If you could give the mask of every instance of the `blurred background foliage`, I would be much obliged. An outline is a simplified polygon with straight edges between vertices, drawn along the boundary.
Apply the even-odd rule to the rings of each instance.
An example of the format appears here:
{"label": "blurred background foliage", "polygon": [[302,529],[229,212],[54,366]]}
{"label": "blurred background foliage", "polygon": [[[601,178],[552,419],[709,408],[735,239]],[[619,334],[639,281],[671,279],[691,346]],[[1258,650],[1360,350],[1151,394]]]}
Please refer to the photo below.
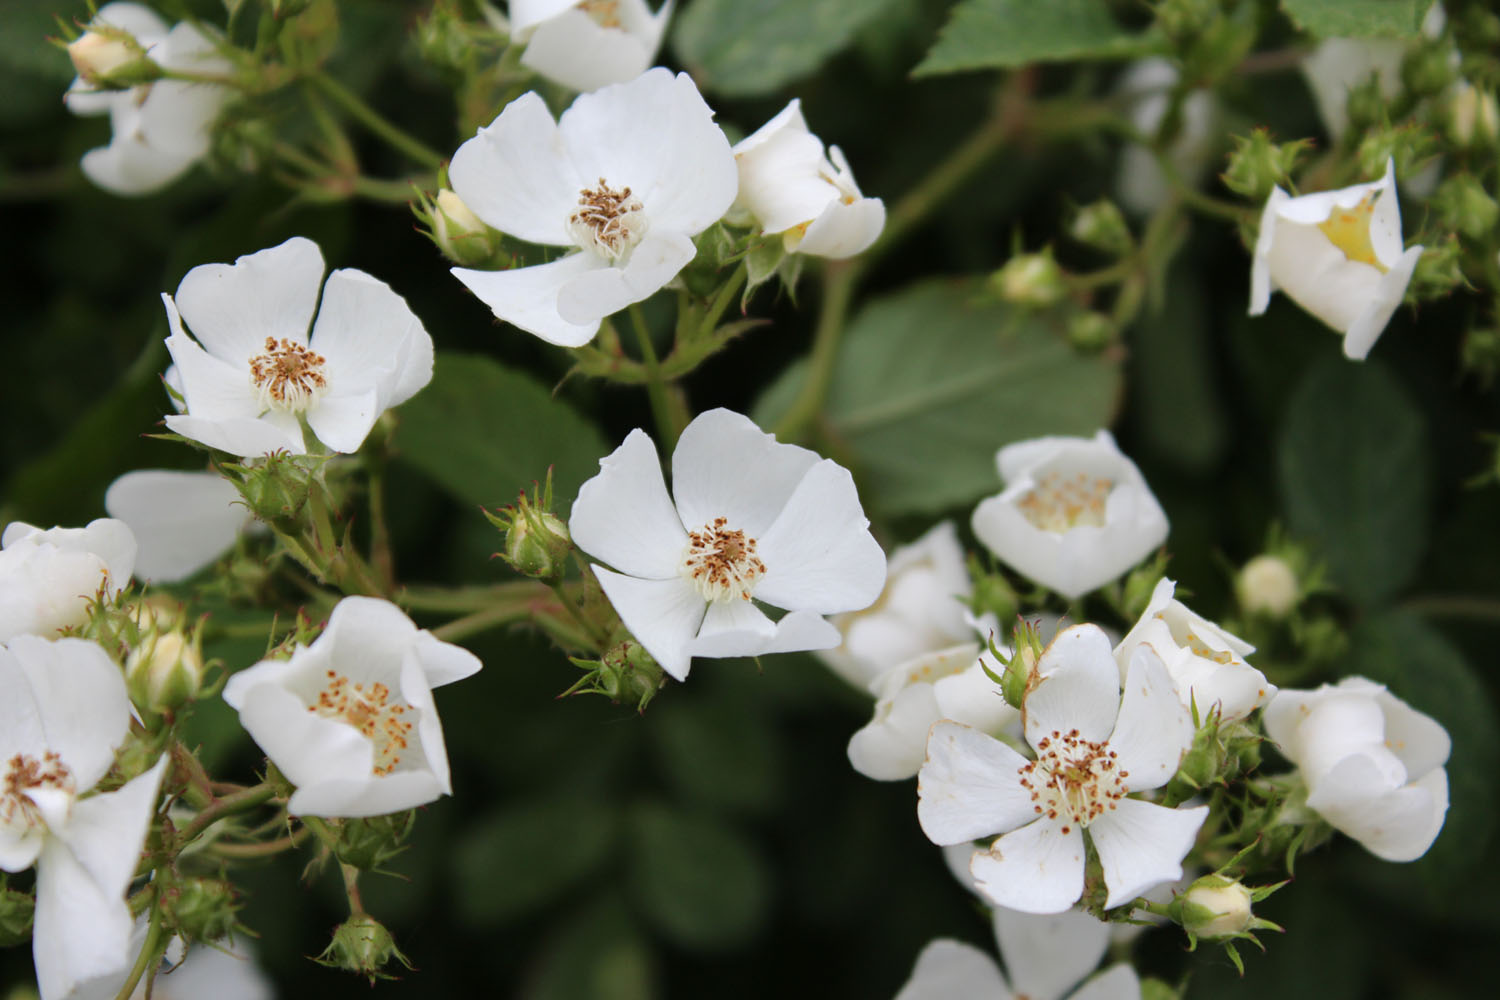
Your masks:
{"label": "blurred background foliage", "polygon": [[[1098,254],[1059,235],[1070,209],[1112,194],[1123,141],[1095,129],[1056,122],[1017,134],[863,274],[812,443],[852,467],[887,548],[994,491],[993,450],[1008,440],[1112,426],[1171,516],[1171,571],[1207,615],[1228,608],[1232,569],[1260,550],[1277,522],[1324,561],[1338,590],[1329,603],[1351,634],[1338,671],[1368,674],[1443,722],[1454,736],[1449,823],[1430,856],[1411,866],[1384,865],[1344,840],[1298,865],[1296,883],[1263,908],[1289,930],[1246,958],[1245,980],[1212,948],[1188,956],[1176,932],[1149,934],[1137,949],[1142,971],[1187,984],[1188,997],[1440,998],[1488,994],[1490,946],[1500,931],[1500,870],[1493,853],[1500,544],[1493,469],[1500,407],[1490,386],[1461,363],[1476,307],[1462,295],[1400,311],[1366,365],[1345,362],[1337,338],[1283,298],[1260,320],[1246,317],[1249,258],[1233,225],[1201,216],[1172,234],[1177,248],[1124,337],[1090,353],[1069,344],[1061,315],[1018,311],[983,295],[982,283],[1015,249],[1051,243],[1065,268],[1100,267]],[[596,699],[553,700],[577,674],[545,641],[521,628],[470,640],[487,669],[439,695],[457,793],[422,810],[410,849],[365,886],[365,902],[393,931],[418,970],[376,987],[386,996],[634,997],[893,996],[926,941],[943,934],[990,947],[988,924],[916,826],[913,783],[877,784],[852,773],[843,748],[870,706],[805,654],[699,664],[690,683],[667,689],[645,714]],[[304,194],[213,162],[155,196],[125,200],[91,187],[76,167],[82,152],[107,140],[108,122],[67,115],[60,98],[74,71],[45,37],[89,14],[81,2],[6,0],[0,37],[0,201],[11,249],[0,275],[6,359],[0,437],[3,519],[75,525],[101,515],[104,487],[129,468],[196,465],[194,452],[148,437],[165,409],[162,293],[198,263],[229,260],[300,234],[317,240],[331,266],[361,268],[392,284],[422,319],[440,350],[435,382],[400,412],[388,507],[404,582],[500,581],[499,539],[475,508],[504,504],[554,464],[562,510],[600,457],[651,415],[640,390],[564,376],[563,354],[498,323],[456,283],[404,207]],[[1020,66],[1032,94],[1108,95],[1124,59],[1161,46],[1147,3],[1071,0],[689,0],[679,5],[662,61],[692,71],[732,137],[750,132],[796,95],[814,131],[843,148],[865,191],[893,203],[989,118],[1003,72]],[[472,129],[442,75],[424,63],[411,37],[431,2],[342,1],[328,70],[413,135],[450,154]],[[241,874],[256,951],[285,996],[366,996],[367,984],[309,963],[343,914],[333,875],[302,885],[299,858],[285,857]],[[822,285],[805,279],[793,297],[762,288],[749,313],[769,319],[686,379],[693,409],[726,405],[772,425],[800,384]],[[1298,27],[1322,34],[1412,32],[1427,4],[1414,0],[1240,3],[1260,52],[1307,45]],[[1218,88],[1233,129],[1326,140],[1303,79],[1292,61],[1270,71],[1225,75]],[[209,766],[245,779],[260,758],[224,706],[204,704],[194,721]],[[354,132],[365,172],[393,177],[403,165],[385,148]],[[259,658],[264,642],[240,639],[210,651],[241,667]],[[0,983],[26,980],[30,956],[18,948],[0,955]],[[163,1],[161,11],[222,20],[221,6]],[[1432,215],[1415,199],[1405,204],[1409,232]],[[228,621],[243,610],[210,600],[204,608]]]}

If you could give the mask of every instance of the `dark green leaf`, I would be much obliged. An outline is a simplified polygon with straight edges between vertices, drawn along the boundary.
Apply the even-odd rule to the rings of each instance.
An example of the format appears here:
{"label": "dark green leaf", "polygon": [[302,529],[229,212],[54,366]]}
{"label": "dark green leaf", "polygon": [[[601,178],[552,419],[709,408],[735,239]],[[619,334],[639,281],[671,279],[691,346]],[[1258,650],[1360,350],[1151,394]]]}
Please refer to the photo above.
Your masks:
{"label": "dark green leaf", "polygon": [[[1047,434],[1091,434],[1111,421],[1119,397],[1120,380],[1117,363],[1104,357],[1080,357],[1039,317],[981,298],[976,285],[934,280],[872,302],[854,319],[842,341],[823,415],[829,433],[847,452],[867,488],[866,501],[889,513],[927,513],[969,502],[1001,488],[994,462],[995,451],[1006,443]],[[755,407],[756,422],[772,427],[805,379],[806,365],[799,362],[770,388]]]}
{"label": "dark green leaf", "polygon": [[656,987],[651,951],[622,900],[610,895],[593,901],[580,911],[569,915],[545,948],[533,988],[522,994],[532,1000],[647,1000],[660,994]]}
{"label": "dark green leaf", "polygon": [[551,902],[603,864],[615,839],[619,816],[613,807],[584,797],[525,800],[500,810],[470,829],[454,850],[452,873],[457,904],[467,920],[479,925],[498,924]]}
{"label": "dark green leaf", "polygon": [[976,69],[1012,68],[1035,62],[1093,58],[1124,58],[1142,54],[1156,43],[1151,34],[1135,34],[1119,26],[1105,0],[965,0],[955,6],[937,41],[913,75],[922,76]]}
{"label": "dark green leaf", "polygon": [[1379,603],[1397,592],[1409,580],[1424,551],[1427,535],[1427,455],[1422,416],[1393,377],[1378,366],[1352,364],[1341,358],[1329,358],[1309,370],[1289,404],[1279,446],[1279,488],[1290,528],[1319,546],[1334,579],[1352,599],[1364,605]]}
{"label": "dark green leaf", "polygon": [[768,720],[761,713],[747,710],[745,705],[722,700],[681,697],[652,708],[650,732],[663,770],[687,800],[738,811],[759,813],[773,803],[780,784],[776,756],[777,744]]}
{"label": "dark green leaf", "polygon": [[695,0],[677,19],[673,40],[678,56],[699,76],[705,88],[730,96],[752,96],[770,93],[809,74],[849,44],[860,29],[882,15],[895,0]]}
{"label": "dark green leaf", "polygon": [[564,515],[580,483],[597,471],[597,459],[608,450],[599,432],[571,408],[530,377],[505,368],[487,357],[446,353],[438,357],[432,383],[401,409],[396,441],[402,459],[431,477],[462,502],[490,506],[512,502],[521,490],[544,478],[549,465],[553,466],[558,510]]}
{"label": "dark green leaf", "polygon": [[766,916],[770,880],[763,859],[741,833],[713,818],[661,805],[641,804],[630,814],[630,882],[637,904],[666,937],[685,948],[703,951],[722,950],[746,944]]}
{"label": "dark green leaf", "polygon": [[1432,4],[1432,0],[1281,0],[1281,7],[1300,28],[1318,37],[1382,37],[1415,38],[1420,34],[1422,23]]}

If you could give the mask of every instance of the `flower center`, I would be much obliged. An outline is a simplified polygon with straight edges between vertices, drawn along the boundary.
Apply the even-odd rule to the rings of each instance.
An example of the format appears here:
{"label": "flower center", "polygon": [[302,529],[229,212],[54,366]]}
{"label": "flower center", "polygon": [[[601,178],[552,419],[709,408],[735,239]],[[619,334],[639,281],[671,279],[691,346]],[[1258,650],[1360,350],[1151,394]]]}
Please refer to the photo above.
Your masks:
{"label": "flower center", "polygon": [[569,218],[569,231],[578,245],[612,262],[619,260],[640,241],[648,228],[643,203],[632,195],[631,188],[614,189],[601,177],[596,188],[585,188],[580,191],[577,210]]}
{"label": "flower center", "polygon": [[1107,741],[1095,742],[1083,739],[1075,728],[1066,733],[1055,731],[1036,745],[1037,759],[1019,768],[1020,784],[1029,791],[1035,813],[1050,819],[1063,821],[1062,833],[1070,833],[1072,824],[1083,828],[1103,814],[1116,808],[1116,803],[1126,795],[1125,779],[1129,773],[1117,767],[1117,753],[1109,748]]}
{"label": "flower center", "polygon": [[326,359],[308,348],[286,340],[267,337],[264,352],[249,359],[251,381],[262,407],[293,413],[304,413],[327,388],[327,381],[322,371]]}
{"label": "flower center", "polygon": [[576,9],[581,11],[602,27],[620,29],[622,25],[618,9],[618,0],[581,0],[576,5]]}
{"label": "flower center", "polygon": [[736,599],[749,600],[757,580],[766,573],[766,567],[756,554],[757,542],[742,531],[728,527],[726,518],[718,517],[699,530],[688,532],[689,543],[683,557],[681,569],[683,576],[690,580],[705,599],[712,602]]}
{"label": "flower center", "polygon": [[4,763],[4,777],[0,781],[0,826],[32,828],[42,823],[40,812],[29,794],[36,789],[48,789],[59,790],[71,795],[76,791],[72,774],[56,753],[48,751],[40,760],[29,755],[17,754]]}
{"label": "flower center", "polygon": [[402,718],[408,713],[409,705],[391,702],[392,694],[387,685],[377,682],[371,684],[367,690],[363,684],[351,684],[347,677],[332,670],[327,670],[327,683],[317,696],[316,702],[308,707],[309,712],[350,725],[371,741],[375,750],[373,774],[383,776],[391,773],[401,761],[401,753],[408,748],[408,736],[414,724]]}
{"label": "flower center", "polygon": [[1382,275],[1390,270],[1378,260],[1375,254],[1370,237],[1371,226],[1374,204],[1379,192],[1372,192],[1350,209],[1335,208],[1326,221],[1316,224],[1334,246],[1344,253],[1348,260],[1374,266]]}
{"label": "flower center", "polygon": [[1082,525],[1102,526],[1105,522],[1106,502],[1115,482],[1106,477],[1092,477],[1082,471],[1070,477],[1054,472],[1048,472],[1040,480],[1035,488],[1018,501],[1017,506],[1022,515],[1039,530],[1060,534]]}

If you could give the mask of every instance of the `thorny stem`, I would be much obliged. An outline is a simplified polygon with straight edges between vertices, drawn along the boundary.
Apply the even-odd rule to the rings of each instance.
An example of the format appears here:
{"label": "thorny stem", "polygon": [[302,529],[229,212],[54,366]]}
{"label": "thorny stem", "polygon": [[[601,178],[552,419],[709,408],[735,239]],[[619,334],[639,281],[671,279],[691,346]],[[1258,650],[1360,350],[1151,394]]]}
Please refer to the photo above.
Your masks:
{"label": "thorny stem", "polygon": [[322,72],[309,75],[308,80],[355,119],[394,148],[419,164],[430,169],[435,169],[440,166],[444,159],[441,154],[387,120],[356,95],[330,76]]}
{"label": "thorny stem", "polygon": [[187,845],[214,823],[229,816],[252,809],[276,797],[276,789],[269,783],[263,783],[218,799],[197,814],[192,821],[179,835],[177,841],[179,848]]}

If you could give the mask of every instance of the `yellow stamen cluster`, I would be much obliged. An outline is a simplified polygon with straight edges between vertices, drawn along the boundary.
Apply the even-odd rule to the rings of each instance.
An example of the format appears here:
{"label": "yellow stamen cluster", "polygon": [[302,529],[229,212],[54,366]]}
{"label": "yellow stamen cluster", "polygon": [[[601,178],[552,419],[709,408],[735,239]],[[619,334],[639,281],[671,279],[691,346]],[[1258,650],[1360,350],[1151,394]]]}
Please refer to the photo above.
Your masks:
{"label": "yellow stamen cluster", "polygon": [[623,27],[618,8],[618,0],[580,0],[576,7],[601,27],[618,29]]}
{"label": "yellow stamen cluster", "polygon": [[391,702],[391,691],[384,683],[374,682],[367,689],[360,683],[351,684],[348,678],[331,669],[327,671],[327,682],[308,711],[352,726],[374,744],[375,752],[373,775],[382,776],[390,774],[401,761],[401,753],[408,748],[408,736],[414,724],[403,719],[410,706]]}
{"label": "yellow stamen cluster", "polygon": [[4,777],[0,781],[0,826],[34,826],[41,822],[40,815],[29,794],[31,790],[41,788],[56,789],[72,794],[77,790],[70,770],[54,752],[45,752],[41,760],[26,754],[17,754],[4,763]]}
{"label": "yellow stamen cluster", "polygon": [[249,359],[251,379],[263,407],[295,413],[304,412],[328,386],[322,370],[327,360],[309,348],[283,338],[278,342],[275,338],[267,337],[264,352]]}
{"label": "yellow stamen cluster", "polygon": [[1113,480],[1080,472],[1070,477],[1050,471],[1042,477],[1035,488],[1018,501],[1017,508],[1028,521],[1040,530],[1060,534],[1082,525],[1102,526],[1105,522],[1107,499],[1114,485]]}
{"label": "yellow stamen cluster", "polygon": [[640,200],[633,197],[631,188],[614,189],[601,177],[596,188],[585,188],[580,191],[577,210],[569,217],[569,226],[574,237],[581,245],[594,250],[602,256],[612,260],[617,259],[638,243],[645,230],[644,206]]}
{"label": "yellow stamen cluster", "polygon": [[1118,768],[1118,754],[1109,747],[1107,741],[1096,742],[1083,739],[1076,728],[1065,733],[1055,730],[1036,745],[1037,758],[1019,769],[1020,785],[1029,791],[1036,815],[1052,820],[1063,819],[1062,833],[1070,833],[1075,826],[1081,829],[1108,811],[1113,811],[1128,792],[1124,782],[1129,772]]}
{"label": "yellow stamen cluster", "polygon": [[699,530],[688,532],[689,544],[682,560],[682,574],[693,583],[706,600],[713,602],[738,598],[747,601],[758,579],[766,573],[766,567],[756,554],[757,542],[742,531],[728,527],[726,518],[719,516]]}
{"label": "yellow stamen cluster", "polygon": [[1374,204],[1380,192],[1372,192],[1364,197],[1358,204],[1349,209],[1335,208],[1327,220],[1317,225],[1334,246],[1344,253],[1348,260],[1370,265],[1383,274],[1389,270],[1376,256],[1370,236]]}

